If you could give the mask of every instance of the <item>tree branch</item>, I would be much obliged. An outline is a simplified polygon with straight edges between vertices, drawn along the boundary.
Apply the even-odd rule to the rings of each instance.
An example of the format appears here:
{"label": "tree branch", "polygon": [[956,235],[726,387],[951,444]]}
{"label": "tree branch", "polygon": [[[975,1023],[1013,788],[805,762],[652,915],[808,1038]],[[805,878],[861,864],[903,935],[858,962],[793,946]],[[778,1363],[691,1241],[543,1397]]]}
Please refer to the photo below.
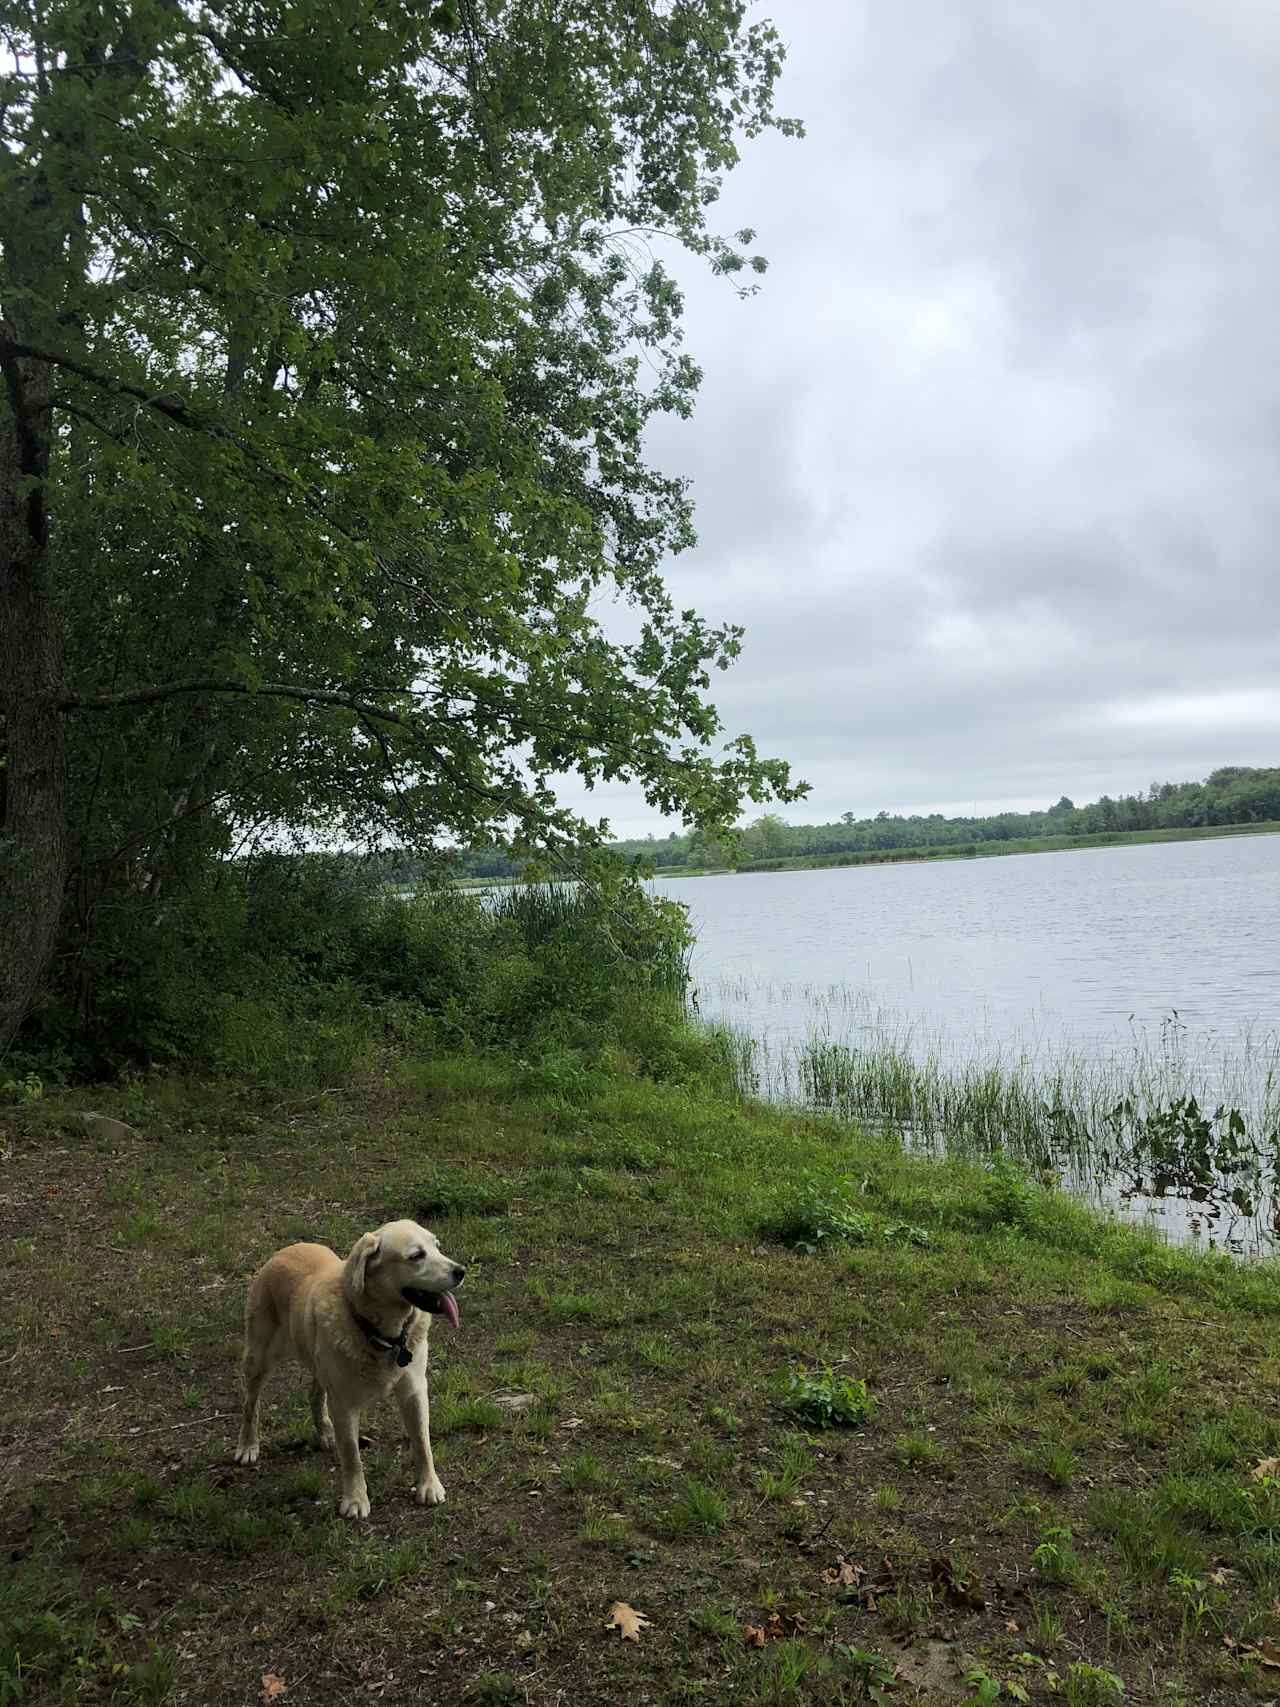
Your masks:
{"label": "tree branch", "polygon": [[406,803],[401,788],[393,757],[387,743],[385,735],[378,723],[367,717],[363,717],[362,721],[367,731],[376,743],[380,751],[388,777],[399,805],[403,809]]}
{"label": "tree branch", "polygon": [[350,711],[362,719],[403,729],[431,758],[442,773],[458,787],[522,818],[544,823],[544,816],[537,808],[510,795],[489,789],[464,775],[431,740],[415,718],[374,704],[350,693],[310,686],[265,683],[254,687],[233,680],[200,678],[95,696],[67,695],[57,702],[58,711],[107,711],[130,706],[158,703],[181,695],[207,693],[274,697]]}
{"label": "tree branch", "polygon": [[202,418],[182,404],[168,401],[164,393],[152,394],[145,389],[113,376],[99,372],[68,356],[16,341],[0,333],[0,361],[14,357],[26,358],[72,373],[101,389],[120,395],[131,397],[190,430],[210,433],[216,436],[231,437],[226,428],[213,419]]}
{"label": "tree branch", "polygon": [[188,694],[215,693],[280,697],[329,705],[349,710],[360,716],[395,724],[415,733],[420,733],[413,721],[402,714],[374,705],[350,693],[305,685],[266,683],[256,686],[228,679],[197,678],[189,680],[121,690],[115,693],[94,696],[68,695],[59,702],[58,709],[64,711],[97,711],[153,703]]}

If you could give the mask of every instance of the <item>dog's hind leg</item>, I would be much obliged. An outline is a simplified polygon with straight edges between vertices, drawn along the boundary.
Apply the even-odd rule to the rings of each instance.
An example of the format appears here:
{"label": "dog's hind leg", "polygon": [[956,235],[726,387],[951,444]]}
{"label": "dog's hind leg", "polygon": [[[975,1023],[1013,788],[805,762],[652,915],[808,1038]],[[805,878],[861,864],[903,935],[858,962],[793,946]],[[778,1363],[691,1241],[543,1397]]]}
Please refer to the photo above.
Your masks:
{"label": "dog's hind leg", "polygon": [[318,1444],[321,1448],[330,1449],[334,1446],[334,1433],[330,1418],[325,1390],[319,1380],[313,1377],[310,1390],[310,1406]]}
{"label": "dog's hind leg", "polygon": [[260,1451],[259,1414],[261,1389],[270,1371],[280,1359],[283,1334],[279,1322],[264,1320],[252,1310],[247,1314],[245,1345],[242,1366],[243,1407],[240,1433],[233,1457],[236,1464],[251,1465],[258,1461]]}
{"label": "dog's hind leg", "polygon": [[260,1451],[259,1416],[261,1389],[270,1368],[267,1358],[246,1349],[242,1372],[243,1403],[240,1433],[234,1456],[234,1462],[244,1465],[256,1464]]}

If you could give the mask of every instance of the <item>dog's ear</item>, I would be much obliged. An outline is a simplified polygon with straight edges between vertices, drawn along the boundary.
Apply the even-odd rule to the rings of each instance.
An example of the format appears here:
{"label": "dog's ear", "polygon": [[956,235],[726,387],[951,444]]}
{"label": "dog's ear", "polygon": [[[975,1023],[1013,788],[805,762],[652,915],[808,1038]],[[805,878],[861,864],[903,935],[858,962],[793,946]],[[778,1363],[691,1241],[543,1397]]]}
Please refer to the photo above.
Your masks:
{"label": "dog's ear", "polygon": [[347,1267],[352,1290],[358,1294],[365,1289],[367,1271],[375,1262],[380,1251],[380,1237],[375,1233],[370,1232],[362,1235],[356,1242],[351,1251],[347,1260]]}

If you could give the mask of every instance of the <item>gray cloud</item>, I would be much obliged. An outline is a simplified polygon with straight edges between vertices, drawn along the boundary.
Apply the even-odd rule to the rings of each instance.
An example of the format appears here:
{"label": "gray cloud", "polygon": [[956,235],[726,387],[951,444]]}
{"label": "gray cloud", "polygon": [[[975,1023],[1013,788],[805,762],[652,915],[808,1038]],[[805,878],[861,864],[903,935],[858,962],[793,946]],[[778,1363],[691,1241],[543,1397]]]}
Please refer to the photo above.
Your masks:
{"label": "gray cloud", "polygon": [[[707,375],[693,422],[660,424],[650,441],[656,461],[693,477],[701,544],[669,570],[676,599],[749,628],[744,659],[715,686],[729,730],[749,729],[815,785],[797,820],[879,808],[967,810],[1092,797],[1233,762],[1280,763],[1280,637],[1273,561],[1280,532],[1280,196],[1280,15],[1260,0],[1131,0],[1127,6],[913,0],[910,5],[783,0],[773,12],[791,46],[781,105],[807,121],[805,142],[770,138],[748,148],[722,202],[723,227],[753,224],[773,265],[751,302],[684,265],[689,346]],[[619,790],[582,801],[625,833],[652,824],[639,797]]]}

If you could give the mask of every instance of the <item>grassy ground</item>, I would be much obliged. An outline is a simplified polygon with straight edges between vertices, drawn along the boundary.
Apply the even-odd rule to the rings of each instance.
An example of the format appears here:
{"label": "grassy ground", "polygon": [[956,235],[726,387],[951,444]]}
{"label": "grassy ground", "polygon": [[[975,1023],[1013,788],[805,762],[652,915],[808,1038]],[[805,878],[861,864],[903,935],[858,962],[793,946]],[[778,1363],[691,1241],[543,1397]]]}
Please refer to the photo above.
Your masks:
{"label": "grassy ground", "polygon": [[[0,1113],[4,1295],[0,1701],[252,1703],[391,1701],[563,1704],[723,1702],[1260,1702],[1277,1696],[1280,1629],[1280,1484],[1256,1466],[1280,1454],[1278,1270],[1182,1256],[1100,1223],[1009,1173],[913,1160],[838,1125],[683,1090],[457,1058],[394,1067],[376,1084],[310,1095],[160,1081]],[[308,1442],[301,1384],[270,1389],[262,1466],[232,1467],[237,1346],[245,1276],[275,1246],[305,1236],[345,1248],[363,1228],[417,1214],[469,1268],[460,1332],[434,1331],[433,1432],[449,1503],[432,1513],[415,1508],[393,1408],[368,1416],[372,1520],[357,1527],[334,1517],[334,1472]],[[134,1123],[143,1135],[87,1135],[72,1115],[87,1106]],[[649,1619],[635,1644],[605,1625],[615,1600]]]}

